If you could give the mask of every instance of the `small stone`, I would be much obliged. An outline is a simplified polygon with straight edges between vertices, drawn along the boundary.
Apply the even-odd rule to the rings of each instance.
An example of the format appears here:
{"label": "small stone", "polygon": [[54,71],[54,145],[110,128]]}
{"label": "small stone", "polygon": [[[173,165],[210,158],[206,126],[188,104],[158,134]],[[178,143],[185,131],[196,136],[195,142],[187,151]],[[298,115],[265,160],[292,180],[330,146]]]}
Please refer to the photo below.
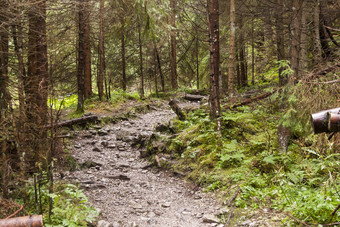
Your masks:
{"label": "small stone", "polygon": [[98,221],[97,227],[111,227],[114,226],[110,223],[106,221],[102,220]]}
{"label": "small stone", "polygon": [[78,144],[77,144],[73,146],[75,147],[73,148],[77,148],[78,149],[82,147]]}
{"label": "small stone", "polygon": [[171,206],[171,203],[170,202],[166,202],[161,205],[163,208],[167,208]]}
{"label": "small stone", "polygon": [[103,147],[108,147],[108,142],[106,141],[102,141],[101,144]]}
{"label": "small stone", "polygon": [[119,146],[118,149],[120,151],[125,151],[125,147],[121,146]]}
{"label": "small stone", "polygon": [[108,132],[103,130],[98,130],[98,135],[100,136],[104,136],[108,135]]}
{"label": "small stone", "polygon": [[209,215],[204,215],[203,220],[204,223],[220,223],[220,221],[213,215],[207,214]]}
{"label": "small stone", "polygon": [[107,148],[112,149],[113,149],[117,146],[115,144],[111,143],[107,145]]}
{"label": "small stone", "polygon": [[95,147],[94,146],[93,151],[98,152],[102,152],[102,150],[97,147]]}

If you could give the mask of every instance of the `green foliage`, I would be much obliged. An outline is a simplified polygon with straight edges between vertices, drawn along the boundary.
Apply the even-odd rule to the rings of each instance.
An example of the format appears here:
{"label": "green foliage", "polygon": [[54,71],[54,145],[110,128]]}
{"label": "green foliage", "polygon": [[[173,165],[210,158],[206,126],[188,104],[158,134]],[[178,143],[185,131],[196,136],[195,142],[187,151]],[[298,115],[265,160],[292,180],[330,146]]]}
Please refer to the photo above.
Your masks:
{"label": "green foliage", "polygon": [[[40,213],[41,208],[44,219],[44,226],[55,226],[76,227],[87,226],[88,223],[95,221],[96,217],[99,215],[98,211],[91,207],[85,194],[76,186],[71,184],[67,184],[57,183],[53,189],[53,193],[49,193],[48,185],[43,182],[40,182],[40,185],[31,185],[25,190],[27,194],[26,196],[25,205],[26,208],[29,213]],[[52,214],[49,220],[48,208],[49,210],[49,202],[52,201]],[[38,204],[35,197],[36,193],[39,196],[38,200],[42,202]]]}
{"label": "green foliage", "polygon": [[[280,123],[281,114],[261,106],[254,110],[247,106],[223,113],[221,118],[222,126],[221,135],[214,131],[215,123],[210,121],[207,113],[202,109],[189,114],[187,120],[183,122],[174,122],[174,130],[178,136],[168,142],[182,145],[185,149],[181,156],[176,157],[180,160],[176,167],[187,166],[183,169],[189,171],[189,178],[194,179],[206,187],[208,191],[225,190],[236,184],[241,187],[241,192],[235,203],[238,208],[249,207],[253,208],[270,207],[277,210],[284,210],[296,218],[309,223],[326,223],[340,221],[340,214],[335,214],[333,218],[331,214],[340,202],[340,197],[337,193],[337,179],[339,178],[340,156],[331,152],[323,153],[310,147],[314,142],[314,137],[305,137],[309,147],[302,147],[293,143],[289,146],[288,153],[279,153],[276,140],[277,128]],[[286,113],[284,118],[291,128],[295,129],[294,134],[301,135],[306,131],[302,126],[300,114],[293,110]],[[295,105],[298,101],[296,96],[291,95],[287,102]]]}

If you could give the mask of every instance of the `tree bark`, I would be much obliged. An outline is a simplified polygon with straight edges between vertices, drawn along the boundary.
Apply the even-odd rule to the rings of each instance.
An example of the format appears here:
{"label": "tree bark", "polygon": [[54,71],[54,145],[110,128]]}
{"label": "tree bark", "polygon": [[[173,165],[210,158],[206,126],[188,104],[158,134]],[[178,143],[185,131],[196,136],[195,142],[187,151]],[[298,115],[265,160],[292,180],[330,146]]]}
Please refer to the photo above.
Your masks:
{"label": "tree bark", "polygon": [[143,98],[144,98],[144,78],[143,61],[143,46],[141,30],[141,22],[139,17],[138,26],[138,31],[139,45],[139,49],[140,67],[140,97]]}
{"label": "tree bark", "polygon": [[292,10],[292,16],[291,39],[291,48],[290,52],[291,56],[290,63],[291,61],[291,67],[294,72],[289,78],[289,84],[293,85],[294,84],[296,83],[300,76],[299,67],[300,52],[301,48],[300,46],[301,42],[301,15],[302,4],[304,0],[295,0],[297,1],[293,1]]}
{"label": "tree bark", "polygon": [[315,63],[319,63],[322,57],[322,52],[320,38],[320,25],[319,27],[320,19],[320,13],[319,0],[314,0],[314,4],[313,9],[314,7],[313,14],[313,55],[313,62]]}
{"label": "tree bark", "polygon": [[85,95],[85,99],[89,98],[92,94],[92,86],[91,65],[91,49],[90,28],[90,7],[89,0],[83,0],[83,9],[82,7],[84,18],[84,46],[84,51],[83,49],[84,57],[84,81]]}
{"label": "tree bark", "polygon": [[[277,60],[280,61],[284,60],[285,58],[284,33],[283,14],[284,11],[283,0],[277,0],[276,13],[276,27],[275,25],[276,32],[276,36],[277,56]],[[288,81],[286,76],[282,74],[284,69],[281,66],[279,69],[279,84],[280,86],[284,86]]]}
{"label": "tree bark", "polygon": [[125,20],[124,15],[121,21],[122,25],[121,32],[121,48],[122,66],[122,87],[124,92],[125,92],[127,88],[126,73],[126,65],[125,48]]}
{"label": "tree bark", "polygon": [[176,12],[175,14],[176,8],[176,0],[170,0],[171,15],[170,18],[171,32],[170,37],[171,35],[171,79],[172,89],[177,89],[178,85],[177,78],[177,60],[176,41]]}
{"label": "tree bark", "polygon": [[[209,99],[210,109],[210,119],[218,119],[220,116],[220,111],[219,88],[219,75],[220,63],[219,28],[219,0],[207,0],[208,10],[208,24],[209,28],[210,58],[209,68],[210,74],[210,95]],[[219,124],[218,127],[219,129]]]}
{"label": "tree bark", "polygon": [[179,120],[183,121],[187,118],[186,117],[184,113],[180,107],[179,108],[178,104],[176,100],[171,100],[169,103],[169,104],[171,108],[176,114],[178,116]]}
{"label": "tree bark", "polygon": [[100,22],[99,27],[100,27],[99,46],[99,71],[97,79],[97,83],[99,99],[102,100],[102,98],[104,94],[103,90],[104,90],[103,86],[103,82],[105,73],[105,55],[104,36],[104,0],[100,0],[100,13],[99,11],[100,18]]}
{"label": "tree bark", "polygon": [[165,92],[165,83],[163,73],[162,71],[160,58],[158,50],[156,45],[155,43],[155,48],[157,60],[158,67],[160,75],[161,82],[162,92]]}
{"label": "tree bark", "polygon": [[307,16],[308,10],[307,1],[303,1],[302,3],[301,10],[301,40],[300,50],[299,65],[299,74],[301,74],[300,77],[304,74],[308,73],[307,72],[308,66],[308,35]]}
{"label": "tree bark", "polygon": [[83,4],[84,0],[78,0],[78,28],[79,32],[78,37],[78,54],[77,75],[78,95],[77,111],[82,112],[84,112],[84,104],[85,95],[84,74],[84,66],[85,62],[84,55],[84,32],[85,34],[84,19]]}
{"label": "tree bark", "polygon": [[234,65],[235,53],[235,33],[236,29],[235,24],[235,2],[234,0],[230,0],[230,35],[229,54],[228,73],[228,96],[231,97],[236,93],[235,84],[234,85],[235,75],[234,76],[235,69]]}
{"label": "tree bark", "polygon": [[[8,15],[2,13],[2,15],[0,15],[0,120],[5,116],[10,107],[10,103],[11,97],[8,88],[9,79],[8,75],[8,71],[9,49],[9,38],[8,29],[9,25],[8,24],[9,20]],[[1,7],[0,5],[0,9],[2,12],[6,12],[6,8],[8,7],[7,1],[0,1]]]}

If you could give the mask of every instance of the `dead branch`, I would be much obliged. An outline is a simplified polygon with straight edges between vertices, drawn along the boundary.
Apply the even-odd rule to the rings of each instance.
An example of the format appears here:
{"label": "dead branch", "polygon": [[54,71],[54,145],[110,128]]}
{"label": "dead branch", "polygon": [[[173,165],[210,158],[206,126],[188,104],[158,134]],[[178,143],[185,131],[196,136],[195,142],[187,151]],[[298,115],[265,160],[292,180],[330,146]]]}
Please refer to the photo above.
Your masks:
{"label": "dead branch", "polygon": [[306,76],[302,79],[302,82],[311,81],[309,80],[314,79],[320,76],[326,75],[328,73],[335,71],[340,67],[340,63],[338,63],[334,65],[326,68],[324,69],[319,71],[312,74],[310,74]]}
{"label": "dead branch", "polygon": [[63,127],[70,127],[74,125],[80,125],[88,123],[92,123],[98,121],[98,117],[95,115],[91,115],[89,116],[84,116],[82,117],[69,120],[57,123],[53,125],[48,125],[45,127],[49,128],[53,128],[52,127],[56,128]]}
{"label": "dead branch", "polygon": [[15,212],[6,218],[4,219],[8,219],[13,217],[19,213],[23,208],[23,205],[21,205],[19,209]]}
{"label": "dead branch", "polygon": [[279,89],[275,89],[274,91],[263,94],[260,95],[252,98],[250,98],[246,100],[236,104],[230,104],[224,107],[226,109],[233,109],[237,107],[243,106],[251,103],[257,101],[264,99],[272,95],[281,88],[277,88]]}

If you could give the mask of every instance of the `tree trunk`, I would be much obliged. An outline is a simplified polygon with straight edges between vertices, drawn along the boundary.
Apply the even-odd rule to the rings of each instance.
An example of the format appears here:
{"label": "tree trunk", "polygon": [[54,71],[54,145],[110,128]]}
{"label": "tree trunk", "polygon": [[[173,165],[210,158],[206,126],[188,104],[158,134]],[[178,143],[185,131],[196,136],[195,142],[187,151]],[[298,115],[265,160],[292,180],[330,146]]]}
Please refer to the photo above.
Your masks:
{"label": "tree trunk", "polygon": [[[210,70],[210,95],[209,99],[210,109],[210,119],[218,119],[220,116],[220,111],[219,88],[219,79],[220,57],[219,34],[219,0],[207,0],[208,10],[208,24],[209,28],[210,56],[210,62],[209,66]],[[217,128],[219,129],[221,125],[217,124]]]}
{"label": "tree trunk", "polygon": [[319,27],[320,19],[320,13],[319,0],[314,0],[314,4],[313,9],[314,7],[313,14],[313,55],[313,62],[315,63],[319,63],[321,59],[322,55],[322,52],[320,38],[320,25]]}
{"label": "tree trunk", "polygon": [[78,53],[77,74],[78,94],[78,96],[77,111],[82,112],[84,112],[84,104],[85,94],[84,75],[84,63],[85,65],[84,58],[84,35],[85,31],[84,24],[84,19],[83,4],[84,0],[78,0],[78,28],[79,32],[78,37]]}
{"label": "tree trunk", "polygon": [[228,96],[231,97],[236,93],[235,85],[234,82],[235,76],[234,74],[235,70],[234,66],[235,52],[235,29],[236,31],[235,23],[235,2],[234,0],[230,0],[230,35],[229,54],[228,73]]}
{"label": "tree trunk", "polygon": [[100,0],[100,13],[99,11],[100,18],[100,22],[99,27],[100,27],[99,46],[99,71],[97,79],[97,83],[99,99],[102,100],[102,98],[104,94],[103,89],[104,91],[103,85],[103,81],[105,73],[105,56],[104,37],[104,0]]}
{"label": "tree trunk", "polygon": [[84,0],[83,3],[83,9],[82,7],[84,18],[84,51],[83,49],[84,57],[84,81],[85,95],[85,99],[89,98],[92,94],[92,87],[91,66],[91,50],[90,29],[90,7],[89,0]]}
{"label": "tree trunk", "polygon": [[302,3],[301,13],[301,39],[299,63],[299,72],[301,75],[299,76],[301,76],[307,73],[308,65],[308,35],[307,16],[308,10],[307,1],[303,1]]}
{"label": "tree trunk", "polygon": [[125,18],[123,18],[121,22],[122,23],[121,34],[121,47],[122,65],[122,87],[124,92],[125,92],[127,88],[126,73],[126,65],[125,48]]}
{"label": "tree trunk", "polygon": [[172,89],[177,89],[178,85],[177,78],[177,59],[176,54],[177,56],[176,45],[176,15],[175,10],[176,12],[176,0],[170,0],[171,15],[170,19],[171,31],[171,73],[171,79]]}
{"label": "tree trunk", "polygon": [[48,63],[47,54],[46,31],[46,0],[30,0],[30,9],[28,12],[29,27],[28,54],[28,77],[26,85],[27,86],[26,101],[26,114],[29,125],[29,131],[31,136],[31,140],[29,145],[31,150],[25,156],[28,169],[25,170],[29,172],[36,167],[35,163],[41,161],[41,163],[45,163],[44,156],[42,156],[47,150],[46,146],[47,132],[43,127],[47,122],[47,108],[48,86]]}
{"label": "tree trunk", "polygon": [[[9,79],[8,75],[8,71],[9,49],[9,45],[8,22],[9,20],[8,15],[2,13],[0,16],[0,120],[5,116],[7,111],[10,107],[10,101],[11,97],[8,88]],[[6,12],[6,8],[8,7],[7,2],[8,1],[0,1],[1,7],[0,5],[0,10],[4,12]]]}
{"label": "tree trunk", "polygon": [[295,0],[297,1],[293,1],[292,10],[292,16],[291,39],[291,48],[290,52],[291,56],[291,60],[290,61],[292,70],[294,71],[293,75],[290,76],[289,80],[289,84],[295,84],[299,78],[300,74],[299,69],[299,63],[300,53],[301,47],[300,49],[301,39],[301,15],[302,4],[304,0]]}
{"label": "tree trunk", "polygon": [[160,58],[158,50],[156,45],[155,43],[155,48],[157,60],[158,66],[159,71],[160,75],[161,82],[162,92],[165,92],[165,83],[163,73],[162,71]]}
{"label": "tree trunk", "polygon": [[141,26],[141,22],[139,19],[138,24],[138,31],[139,45],[139,49],[140,67],[140,97],[143,98],[144,98],[144,80],[143,63],[143,45],[142,41]]}
{"label": "tree trunk", "polygon": [[196,76],[197,88],[198,90],[200,86],[199,79],[199,41],[198,32],[198,28],[196,28]]}
{"label": "tree trunk", "polygon": [[[276,25],[275,27],[276,31],[277,59],[279,61],[281,61],[285,59],[285,54],[284,37],[284,33],[283,14],[284,10],[283,5],[283,0],[277,0],[276,17]],[[288,81],[287,82],[287,77],[281,73],[285,70],[281,67],[279,69],[279,84],[280,86],[284,86]]]}

